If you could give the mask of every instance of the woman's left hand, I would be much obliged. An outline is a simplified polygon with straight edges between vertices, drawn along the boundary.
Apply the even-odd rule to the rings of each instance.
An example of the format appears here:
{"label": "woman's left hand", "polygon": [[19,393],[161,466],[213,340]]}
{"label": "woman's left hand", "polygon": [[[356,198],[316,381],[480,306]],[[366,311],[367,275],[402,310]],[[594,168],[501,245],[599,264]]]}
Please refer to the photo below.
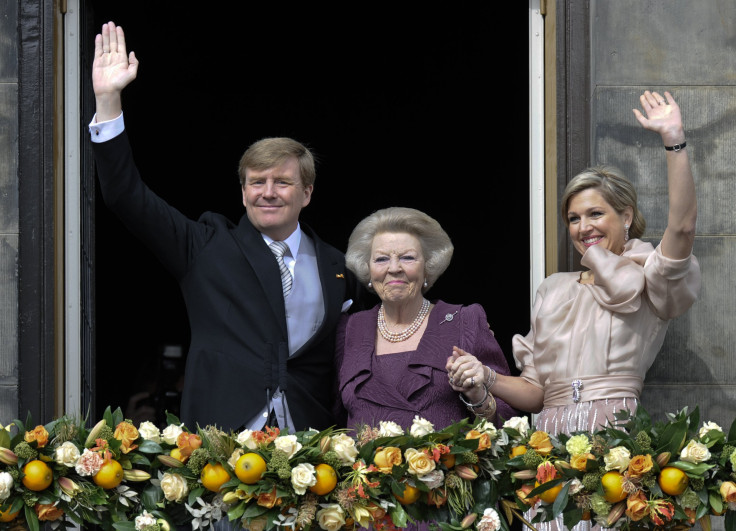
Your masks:
{"label": "woman's left hand", "polygon": [[485,394],[483,386],[486,376],[483,364],[473,355],[457,347],[453,347],[452,355],[448,359],[446,365],[449,383],[454,391],[463,393],[472,401],[480,400]]}

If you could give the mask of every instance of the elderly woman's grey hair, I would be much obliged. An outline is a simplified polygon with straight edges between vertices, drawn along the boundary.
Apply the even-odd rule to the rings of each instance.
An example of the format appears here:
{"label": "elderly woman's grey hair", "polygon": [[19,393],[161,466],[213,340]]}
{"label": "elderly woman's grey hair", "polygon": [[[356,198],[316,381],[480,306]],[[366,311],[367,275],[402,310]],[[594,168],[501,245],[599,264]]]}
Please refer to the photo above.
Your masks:
{"label": "elderly woman's grey hair", "polygon": [[448,267],[452,257],[454,247],[449,237],[437,221],[425,213],[415,209],[403,207],[389,207],[375,212],[362,220],[355,228],[350,236],[345,257],[347,266],[365,287],[370,282],[370,264],[373,241],[376,235],[386,233],[405,233],[416,237],[420,242],[425,262],[425,271],[427,286],[423,288],[423,293],[431,288]]}

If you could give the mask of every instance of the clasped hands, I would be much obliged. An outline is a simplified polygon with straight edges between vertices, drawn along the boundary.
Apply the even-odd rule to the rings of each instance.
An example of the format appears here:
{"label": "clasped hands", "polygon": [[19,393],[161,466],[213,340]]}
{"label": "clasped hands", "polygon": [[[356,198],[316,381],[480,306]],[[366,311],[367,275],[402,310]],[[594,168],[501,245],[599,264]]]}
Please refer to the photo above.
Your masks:
{"label": "clasped hands", "polygon": [[455,346],[451,355],[448,359],[446,365],[449,383],[452,389],[457,392],[462,392],[469,399],[474,402],[481,400],[486,393],[482,386],[488,377],[485,366],[473,355]]}

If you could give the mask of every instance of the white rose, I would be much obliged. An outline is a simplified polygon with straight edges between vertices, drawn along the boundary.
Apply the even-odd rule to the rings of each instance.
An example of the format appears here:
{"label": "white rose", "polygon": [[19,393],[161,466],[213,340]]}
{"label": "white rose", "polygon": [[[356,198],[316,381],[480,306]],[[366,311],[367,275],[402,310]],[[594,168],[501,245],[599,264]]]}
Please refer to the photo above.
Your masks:
{"label": "white rose", "polygon": [[321,504],[322,508],[316,513],[316,517],[321,528],[327,531],[336,531],[342,528],[345,524],[344,511],[338,504]]}
{"label": "white rose", "polygon": [[13,477],[9,473],[5,472],[0,472],[0,501],[4,501],[10,496],[11,492],[14,482]]}
{"label": "white rose", "polygon": [[569,494],[575,494],[581,491],[584,487],[582,483],[579,479],[575,478],[574,478],[569,481]]}
{"label": "white rose", "polygon": [[501,527],[501,523],[500,518],[497,512],[492,508],[487,508],[484,512],[482,517],[477,526],[478,531],[498,531]]}
{"label": "white rose", "polygon": [[177,441],[178,436],[183,432],[181,425],[178,426],[173,424],[169,424],[163,431],[162,434],[163,442],[170,445],[175,445]]}
{"label": "white rose", "polygon": [[711,456],[711,454],[705,445],[694,440],[690,440],[687,446],[681,451],[680,458],[682,460],[697,464],[708,460]]}
{"label": "white rose", "polygon": [[161,433],[158,427],[153,423],[149,421],[143,421],[139,426],[138,430],[140,436],[144,439],[152,441],[156,443],[162,443]]}
{"label": "white rose", "polygon": [[527,417],[513,417],[503,423],[503,428],[510,428],[514,429],[519,432],[522,437],[526,437],[530,428],[529,423]]}
{"label": "white rose", "polygon": [[163,474],[163,476],[160,482],[160,486],[167,500],[177,502],[184,500],[188,493],[187,483],[184,477],[178,474],[168,472]]}
{"label": "white rose", "polygon": [[317,480],[315,473],[315,469],[313,465],[309,463],[302,463],[293,468],[291,472],[291,482],[296,494],[303,495],[306,493],[306,489],[316,484]]}
{"label": "white rose", "polygon": [[709,431],[714,430],[723,433],[722,427],[713,422],[707,421],[709,422],[705,422],[699,431],[699,438],[703,438]]}
{"label": "white rose", "polygon": [[482,420],[482,422],[475,428],[479,432],[488,434],[490,440],[494,440],[497,437],[498,431],[494,424],[486,420]]}
{"label": "white rose", "polygon": [[612,448],[604,457],[605,467],[606,471],[615,470],[623,472],[628,466],[630,461],[630,453],[628,449],[622,446]]}
{"label": "white rose", "polygon": [[418,477],[419,480],[426,484],[429,489],[433,489],[438,488],[442,486],[444,482],[444,471],[436,469],[424,475]]}
{"label": "white rose", "polygon": [[358,451],[355,445],[355,440],[351,437],[344,433],[339,433],[339,434],[332,436],[330,442],[330,447],[336,454],[340,460],[341,464],[346,465],[353,465],[358,454]]}
{"label": "white rose", "polygon": [[295,435],[278,436],[274,441],[274,445],[276,449],[283,451],[287,456],[289,458],[293,457],[302,447],[301,443],[298,442]]}
{"label": "white rose", "polygon": [[144,510],[144,512],[140,515],[135,518],[135,529],[140,531],[149,526],[157,525],[156,518],[148,512]]}
{"label": "white rose", "polygon": [[410,434],[415,437],[421,437],[434,432],[434,428],[433,424],[429,421],[415,414],[412,425],[410,429]]}
{"label": "white rose", "polygon": [[391,437],[400,436],[404,434],[404,430],[396,423],[392,421],[380,421],[379,426],[379,436],[384,437]]}
{"label": "white rose", "polygon": [[253,430],[246,429],[237,434],[236,441],[242,446],[254,450],[257,448],[257,444],[253,437]]}
{"label": "white rose", "polygon": [[80,456],[79,450],[75,444],[70,441],[66,441],[56,448],[54,455],[54,460],[58,463],[68,467],[74,467],[76,464]]}

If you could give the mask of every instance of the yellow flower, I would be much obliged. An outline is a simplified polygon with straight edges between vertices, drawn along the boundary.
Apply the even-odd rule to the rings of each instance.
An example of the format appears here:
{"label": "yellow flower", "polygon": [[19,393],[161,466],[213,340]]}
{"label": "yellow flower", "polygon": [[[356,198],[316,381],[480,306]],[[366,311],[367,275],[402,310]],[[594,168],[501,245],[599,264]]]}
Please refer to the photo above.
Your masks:
{"label": "yellow flower", "polygon": [[634,521],[638,521],[640,520],[649,514],[649,506],[647,502],[648,501],[646,496],[642,491],[638,491],[635,495],[630,495],[627,500],[626,504],[627,506],[626,511],[626,515]]}
{"label": "yellow flower", "polygon": [[592,454],[588,453],[580,453],[582,454],[577,454],[571,457],[570,462],[570,466],[575,469],[581,471],[586,471],[587,463],[588,460],[595,460],[595,458]]}
{"label": "yellow flower", "polygon": [[277,497],[276,492],[276,487],[274,487],[272,491],[267,493],[262,493],[258,495],[257,502],[258,505],[268,508],[272,508],[276,505],[279,505],[281,502],[281,498]]}
{"label": "yellow flower", "polygon": [[39,520],[42,521],[53,521],[57,520],[63,516],[64,512],[63,510],[53,504],[41,504],[37,503],[34,508]]}
{"label": "yellow flower", "polygon": [[628,470],[629,475],[635,477],[640,477],[651,470],[654,465],[650,454],[646,454],[644,455],[637,455],[633,457],[629,463]]}
{"label": "yellow flower", "polygon": [[49,435],[46,429],[41,425],[37,425],[34,429],[30,431],[26,431],[24,438],[26,442],[30,443],[35,441],[37,444],[37,448],[43,448],[48,442],[48,437]]}
{"label": "yellow flower", "polygon": [[409,466],[409,473],[419,476],[425,475],[435,470],[436,466],[435,462],[426,452],[412,448],[409,448],[405,451],[404,456]]}
{"label": "yellow flower", "polygon": [[725,481],[720,485],[719,491],[721,495],[724,502],[728,503],[732,503],[736,502],[736,483],[729,481]]}
{"label": "yellow flower", "polygon": [[394,447],[380,447],[376,452],[374,458],[374,462],[380,472],[387,474],[391,473],[393,467],[402,464],[402,458],[401,449]]}
{"label": "yellow flower", "polygon": [[364,528],[369,528],[372,520],[371,513],[369,510],[361,506],[355,505],[351,511],[353,519],[359,527]]}
{"label": "yellow flower", "polygon": [[489,449],[491,446],[491,440],[490,436],[488,432],[482,432],[475,430],[470,430],[466,435],[466,439],[478,439],[478,448],[474,451],[478,452]]}
{"label": "yellow flower", "polygon": [[135,426],[127,421],[123,421],[118,424],[113,434],[114,438],[121,441],[120,449],[122,453],[126,454],[138,447],[139,446],[133,443],[139,438],[139,433]]}
{"label": "yellow flower", "polygon": [[552,451],[553,447],[548,434],[542,431],[535,431],[531,436],[528,444],[539,454],[543,456],[549,455]]}

